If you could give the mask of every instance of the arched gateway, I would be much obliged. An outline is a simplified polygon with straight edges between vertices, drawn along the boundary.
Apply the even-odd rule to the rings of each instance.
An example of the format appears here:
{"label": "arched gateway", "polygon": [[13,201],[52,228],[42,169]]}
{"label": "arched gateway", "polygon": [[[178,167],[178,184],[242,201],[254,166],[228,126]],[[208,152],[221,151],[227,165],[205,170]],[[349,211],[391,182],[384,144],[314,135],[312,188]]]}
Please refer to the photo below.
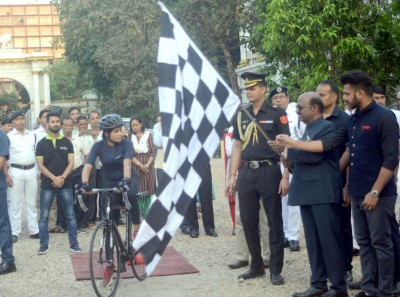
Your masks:
{"label": "arched gateway", "polygon": [[31,119],[36,119],[41,109],[50,104],[50,88],[48,72],[49,61],[53,59],[45,52],[36,52],[29,54],[23,54],[21,49],[1,48],[0,51],[0,78],[5,78],[12,79],[21,83],[26,89],[29,95],[31,102]]}

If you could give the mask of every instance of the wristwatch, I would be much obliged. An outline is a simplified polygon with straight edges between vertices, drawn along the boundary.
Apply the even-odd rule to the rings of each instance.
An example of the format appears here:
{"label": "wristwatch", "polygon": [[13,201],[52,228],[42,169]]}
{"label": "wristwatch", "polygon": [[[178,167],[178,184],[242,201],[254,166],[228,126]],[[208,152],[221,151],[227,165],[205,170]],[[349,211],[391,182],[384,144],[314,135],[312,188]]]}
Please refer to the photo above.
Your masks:
{"label": "wristwatch", "polygon": [[372,190],[370,193],[371,196],[374,197],[378,197],[379,196],[379,192],[375,190]]}

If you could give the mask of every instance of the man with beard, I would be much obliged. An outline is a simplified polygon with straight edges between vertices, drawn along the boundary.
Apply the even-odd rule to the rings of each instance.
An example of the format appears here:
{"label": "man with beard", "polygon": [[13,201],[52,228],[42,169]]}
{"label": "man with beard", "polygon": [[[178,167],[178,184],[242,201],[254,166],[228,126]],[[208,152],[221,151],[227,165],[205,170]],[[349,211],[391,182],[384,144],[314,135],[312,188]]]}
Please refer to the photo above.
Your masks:
{"label": "man with beard", "polygon": [[71,252],[81,252],[77,239],[77,225],[74,211],[73,190],[70,175],[74,165],[74,151],[71,141],[60,135],[61,123],[61,118],[59,114],[54,112],[49,112],[47,115],[48,131],[47,136],[37,143],[36,156],[37,164],[41,173],[40,213],[39,229],[40,241],[40,248],[37,253],[41,255],[48,253],[49,236],[48,227],[48,216],[55,196],[57,195],[61,202],[65,216],[68,229],[68,233]]}
{"label": "man with beard", "polygon": [[278,135],[277,140],[288,147],[314,152],[328,151],[348,142],[347,148],[340,161],[342,169],[349,165],[348,193],[351,198],[356,240],[360,246],[360,255],[362,275],[361,286],[362,292],[358,293],[356,297],[373,296],[392,296],[394,262],[393,247],[391,237],[391,220],[394,210],[396,195],[396,185],[393,173],[398,164],[398,155],[399,127],[393,112],[377,104],[372,98],[373,93],[372,80],[367,74],[359,70],[355,70],[344,73],[340,80],[344,87],[343,92],[343,100],[350,110],[357,109],[350,117],[347,130],[342,128],[338,130],[329,137],[321,141],[302,142],[293,140],[284,135]]}
{"label": "man with beard", "polygon": [[[326,80],[321,82],[317,87],[316,91],[321,97],[324,107],[323,118],[334,124],[336,129],[344,128],[342,129],[347,129],[349,115],[339,108],[337,101],[339,97],[339,91],[336,83],[330,80]],[[342,250],[345,267],[345,279],[346,283],[351,283],[353,280],[352,272],[353,244],[353,237],[352,232],[350,199],[347,199],[343,204],[340,213],[341,220],[340,235],[342,246]],[[346,145],[344,144],[336,149],[339,159],[346,149]],[[346,186],[346,170],[341,173],[342,186]]]}

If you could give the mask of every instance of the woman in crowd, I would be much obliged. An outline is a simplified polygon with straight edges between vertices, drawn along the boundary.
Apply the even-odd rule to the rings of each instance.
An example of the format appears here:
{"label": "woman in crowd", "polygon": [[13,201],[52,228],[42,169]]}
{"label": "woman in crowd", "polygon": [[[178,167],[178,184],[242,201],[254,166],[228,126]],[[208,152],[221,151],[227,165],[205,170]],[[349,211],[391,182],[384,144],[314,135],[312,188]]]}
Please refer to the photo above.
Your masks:
{"label": "woman in crowd", "polygon": [[154,145],[152,136],[150,132],[145,131],[142,121],[139,117],[133,116],[130,121],[130,129],[128,137],[132,142],[134,147],[134,156],[132,160],[132,164],[139,176],[140,183],[139,184],[139,192],[147,191],[149,195],[144,205],[138,206],[144,209],[146,214],[148,206],[150,205],[151,197],[154,193],[156,188],[156,178],[154,166],[154,162],[156,155],[157,150],[155,145]]}

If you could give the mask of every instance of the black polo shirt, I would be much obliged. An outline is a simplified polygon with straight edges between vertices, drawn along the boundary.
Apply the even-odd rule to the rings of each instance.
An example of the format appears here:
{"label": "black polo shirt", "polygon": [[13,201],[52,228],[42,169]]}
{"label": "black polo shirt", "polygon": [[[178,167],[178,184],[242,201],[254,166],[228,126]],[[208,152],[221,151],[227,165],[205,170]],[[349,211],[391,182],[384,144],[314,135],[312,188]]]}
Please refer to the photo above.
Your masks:
{"label": "black polo shirt", "polygon": [[[43,164],[50,172],[56,176],[61,176],[64,172],[68,165],[68,156],[74,154],[73,146],[70,140],[66,138],[61,135],[59,135],[57,139],[53,139],[47,134],[43,139],[38,142],[36,150],[36,159],[43,159]],[[55,189],[52,185],[52,180],[41,173],[41,189]],[[69,175],[65,180],[62,188],[68,188],[72,187]]]}
{"label": "black polo shirt", "polygon": [[[285,134],[290,135],[287,115],[285,111],[278,107],[273,107],[266,102],[264,102],[261,107],[257,115],[254,115],[252,106],[249,106],[247,109],[271,140],[275,140],[277,134]],[[271,149],[263,135],[258,131],[255,138],[253,129],[250,133],[250,139],[247,145],[242,152],[241,158],[246,161],[258,161],[267,159],[272,160],[279,160],[279,156],[275,151]],[[242,111],[240,111],[240,115],[237,116],[233,135],[235,139],[244,142],[241,138],[241,134],[244,135],[251,121],[249,117]]]}
{"label": "black polo shirt", "polygon": [[[348,123],[350,117],[347,113],[342,110],[337,106],[336,106],[331,115],[324,119],[334,124],[336,130],[343,129],[347,131]],[[341,156],[344,152],[346,148],[346,144],[342,143],[337,149],[339,153],[339,159]]]}

